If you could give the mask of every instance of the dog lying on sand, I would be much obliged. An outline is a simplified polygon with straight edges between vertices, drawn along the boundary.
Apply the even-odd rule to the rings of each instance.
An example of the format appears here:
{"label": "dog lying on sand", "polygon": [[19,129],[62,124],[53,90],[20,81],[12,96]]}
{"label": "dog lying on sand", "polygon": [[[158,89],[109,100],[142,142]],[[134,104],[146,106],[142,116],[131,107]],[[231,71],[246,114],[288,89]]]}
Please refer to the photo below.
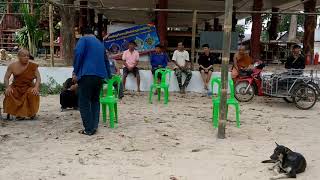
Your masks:
{"label": "dog lying on sand", "polygon": [[266,160],[261,162],[264,163],[275,163],[268,169],[274,171],[277,175],[269,179],[273,180],[285,178],[296,178],[296,175],[305,171],[307,164],[305,159],[302,154],[295,152],[292,151],[288,148],[282,145],[278,145],[276,142],[276,148],[274,149],[274,153],[270,156],[270,160]]}

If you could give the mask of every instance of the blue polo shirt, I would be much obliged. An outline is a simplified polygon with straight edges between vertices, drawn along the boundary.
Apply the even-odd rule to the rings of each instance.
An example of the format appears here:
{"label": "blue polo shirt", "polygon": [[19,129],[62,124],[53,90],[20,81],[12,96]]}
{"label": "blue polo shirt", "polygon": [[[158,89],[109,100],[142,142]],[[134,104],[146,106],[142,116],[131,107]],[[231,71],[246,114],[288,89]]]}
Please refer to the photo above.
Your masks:
{"label": "blue polo shirt", "polygon": [[81,37],[77,43],[76,47],[74,51],[74,62],[73,66],[74,68],[74,72],[76,75],[78,80],[79,80],[84,76],[90,75],[97,76],[103,79],[108,78],[111,76],[110,69],[110,65],[109,65],[105,51],[104,45],[94,36],[83,36],[85,37]]}
{"label": "blue polo shirt", "polygon": [[158,53],[160,54],[153,52],[155,53],[152,53],[150,57],[150,61],[152,68],[153,69],[158,68],[159,64],[162,68],[165,68],[167,65],[169,59],[167,54],[165,53]]}

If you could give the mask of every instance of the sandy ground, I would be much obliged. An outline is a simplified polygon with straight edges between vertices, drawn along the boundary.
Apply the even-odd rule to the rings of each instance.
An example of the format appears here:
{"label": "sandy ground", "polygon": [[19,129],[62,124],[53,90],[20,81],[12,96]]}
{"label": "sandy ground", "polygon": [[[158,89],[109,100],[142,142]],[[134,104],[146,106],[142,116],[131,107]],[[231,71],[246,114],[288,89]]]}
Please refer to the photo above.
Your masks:
{"label": "sandy ground", "polygon": [[146,94],[139,95],[127,95],[124,100],[125,104],[120,104],[120,123],[118,129],[110,129],[101,123],[97,135],[89,137],[77,133],[82,128],[79,113],[75,111],[59,112],[59,96],[42,97],[41,102],[41,108],[38,121],[0,121],[0,180],[47,180],[51,179],[72,180],[136,180],[169,180],[171,176],[179,180],[266,180],[274,174],[267,170],[268,165],[259,163],[268,158],[273,151],[276,141],[304,154],[308,163],[307,171],[297,177],[302,180],[315,180],[320,179],[320,138],[319,134],[320,124],[320,102],[312,110],[304,111],[299,110],[293,105],[287,104],[280,99],[256,98],[253,102],[241,104],[241,117],[242,125],[240,129],[236,128],[233,115],[230,115],[226,133],[228,138],[221,140],[217,139],[217,130],[212,127],[211,120],[211,102],[209,98],[189,93],[185,98],[178,95],[172,95],[168,106],[156,103],[152,105],[148,104]]}

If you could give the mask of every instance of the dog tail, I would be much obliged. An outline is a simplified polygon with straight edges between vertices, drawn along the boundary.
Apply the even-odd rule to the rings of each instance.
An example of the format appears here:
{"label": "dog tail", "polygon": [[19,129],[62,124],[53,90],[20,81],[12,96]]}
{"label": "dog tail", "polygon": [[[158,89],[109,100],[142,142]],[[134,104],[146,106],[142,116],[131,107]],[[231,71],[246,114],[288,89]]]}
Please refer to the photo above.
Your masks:
{"label": "dog tail", "polygon": [[268,160],[265,160],[260,163],[276,163],[276,160],[270,160],[272,159]]}

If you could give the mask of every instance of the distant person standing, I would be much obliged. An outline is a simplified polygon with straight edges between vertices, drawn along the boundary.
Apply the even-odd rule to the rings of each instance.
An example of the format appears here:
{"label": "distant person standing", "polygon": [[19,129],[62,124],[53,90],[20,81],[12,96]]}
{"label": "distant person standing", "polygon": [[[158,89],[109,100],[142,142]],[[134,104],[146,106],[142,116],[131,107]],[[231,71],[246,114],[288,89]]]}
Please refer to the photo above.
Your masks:
{"label": "distant person standing", "polygon": [[[190,64],[189,54],[184,48],[184,46],[182,42],[180,42],[179,41],[177,50],[175,50],[173,55],[172,59],[175,65],[176,65],[174,69],[175,71],[175,75],[177,76],[178,84],[179,82],[180,93],[184,94],[185,93],[185,89],[188,85],[192,77],[192,73],[190,69]],[[186,79],[184,83],[182,85],[182,76],[183,72],[186,76]]]}
{"label": "distant person standing", "polygon": [[126,79],[129,73],[132,73],[137,79],[137,91],[140,92],[140,79],[139,68],[137,67],[139,60],[139,53],[136,49],[135,51],[136,45],[137,44],[133,41],[129,42],[129,49],[123,52],[122,60],[124,61],[123,74],[123,86],[125,90],[126,84]]}
{"label": "distant person standing", "polygon": [[301,53],[301,47],[298,45],[294,45],[292,49],[292,54],[288,57],[286,62],[285,64],[285,68],[288,69],[304,69],[305,67],[305,58]]}
{"label": "distant person standing", "polygon": [[85,135],[92,135],[96,133],[98,127],[99,121],[100,110],[99,95],[101,87],[102,87],[103,79],[110,78],[111,74],[110,71],[110,65],[109,65],[103,44],[94,36],[93,31],[89,28],[85,28],[84,32],[84,36],[80,38],[76,46],[75,51],[74,66],[74,71],[73,71],[76,76],[72,77],[77,79],[78,83],[79,108],[81,116],[83,122],[84,130],[78,132]]}

